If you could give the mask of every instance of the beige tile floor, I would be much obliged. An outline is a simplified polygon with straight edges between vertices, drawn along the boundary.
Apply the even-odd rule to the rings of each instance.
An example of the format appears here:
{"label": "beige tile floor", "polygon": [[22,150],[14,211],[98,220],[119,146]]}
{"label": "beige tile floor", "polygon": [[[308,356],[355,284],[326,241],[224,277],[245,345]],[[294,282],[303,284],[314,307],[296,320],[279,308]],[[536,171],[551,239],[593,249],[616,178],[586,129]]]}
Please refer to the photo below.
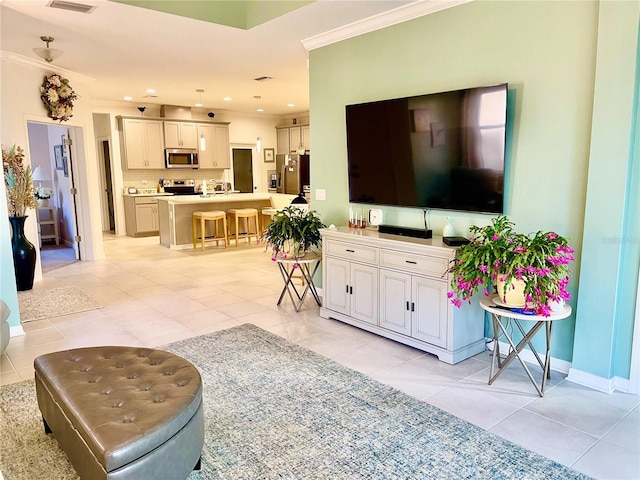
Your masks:
{"label": "beige tile floor", "polygon": [[640,479],[640,397],[618,393],[608,395],[570,383],[555,371],[543,399],[538,397],[519,364],[515,361],[493,385],[487,385],[490,356],[486,352],[453,366],[438,361],[436,357],[335,321],[322,319],[314,303],[308,300],[298,314],[289,302],[275,306],[283,282],[276,267],[261,247],[242,245],[238,248],[172,251],[158,245],[157,237],[135,239],[107,235],[105,239],[106,259],[94,262],[80,262],[47,272],[33,290],[65,285],[76,285],[105,307],[98,310],[24,324],[25,336],[12,338],[6,353],[0,358],[0,385],[33,377],[32,363],[35,357],[44,353],[76,347],[105,344],[144,345],[153,347],[249,322],[366,374],[503,437],[586,474],[603,479]]}

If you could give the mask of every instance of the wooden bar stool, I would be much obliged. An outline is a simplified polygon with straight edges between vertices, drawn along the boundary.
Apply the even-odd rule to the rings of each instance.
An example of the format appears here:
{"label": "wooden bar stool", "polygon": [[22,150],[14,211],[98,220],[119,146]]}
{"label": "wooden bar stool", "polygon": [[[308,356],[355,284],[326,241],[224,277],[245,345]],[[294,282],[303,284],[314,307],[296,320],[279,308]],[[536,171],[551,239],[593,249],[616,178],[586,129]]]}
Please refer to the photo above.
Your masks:
{"label": "wooden bar stool", "polygon": [[267,207],[269,208],[263,208],[261,211],[261,218],[262,224],[261,231],[264,232],[278,210],[277,209],[272,207]]}
{"label": "wooden bar stool", "polygon": [[[206,231],[206,221],[214,221],[214,235],[213,239],[218,247],[220,241],[225,241],[225,249],[229,243],[229,236],[228,232],[226,212],[222,211],[198,211],[192,213],[192,225],[193,245],[194,249],[196,248],[198,235],[197,236],[198,224],[200,227],[200,236],[202,243],[202,250],[205,251]],[[222,221],[223,234],[222,236],[218,236],[219,221]]]}
{"label": "wooden bar stool", "polygon": [[[250,237],[256,237],[256,244],[259,237],[259,227],[258,210],[254,208],[243,208],[241,209],[230,209],[227,211],[228,219],[230,226],[235,224],[235,230],[228,236],[235,239],[235,246],[238,247],[238,240],[241,238],[247,238],[248,243],[250,243]],[[246,233],[239,233],[239,219],[244,219],[246,229]],[[252,233],[250,220],[253,220],[255,229]]]}

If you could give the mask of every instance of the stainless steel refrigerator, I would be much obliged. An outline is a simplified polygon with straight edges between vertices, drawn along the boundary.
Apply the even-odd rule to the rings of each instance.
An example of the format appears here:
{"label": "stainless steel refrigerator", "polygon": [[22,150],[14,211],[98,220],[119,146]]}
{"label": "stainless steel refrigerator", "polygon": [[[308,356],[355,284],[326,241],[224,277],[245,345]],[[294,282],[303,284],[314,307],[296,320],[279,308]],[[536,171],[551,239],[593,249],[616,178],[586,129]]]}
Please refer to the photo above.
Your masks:
{"label": "stainless steel refrigerator", "polygon": [[309,155],[286,154],[277,154],[276,159],[277,183],[277,192],[296,195],[303,192],[304,187],[310,185],[309,165],[310,159]]}

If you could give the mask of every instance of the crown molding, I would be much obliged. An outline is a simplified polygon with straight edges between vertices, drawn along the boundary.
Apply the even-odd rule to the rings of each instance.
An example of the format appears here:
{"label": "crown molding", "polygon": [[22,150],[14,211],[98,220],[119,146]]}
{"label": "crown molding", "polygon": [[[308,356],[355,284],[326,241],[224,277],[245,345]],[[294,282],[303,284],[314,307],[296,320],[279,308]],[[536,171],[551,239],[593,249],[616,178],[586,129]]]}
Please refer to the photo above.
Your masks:
{"label": "crown molding", "polygon": [[419,0],[414,2],[367,18],[329,31],[321,34],[310,37],[301,41],[303,46],[307,52],[319,48],[341,41],[417,18],[473,1],[474,0]]}
{"label": "crown molding", "polygon": [[29,67],[40,70],[45,74],[54,72],[62,75],[71,77],[73,80],[81,83],[90,84],[94,82],[94,78],[89,76],[72,71],[43,61],[32,59],[16,53],[5,51],[0,51],[0,58],[7,63],[12,63]]}

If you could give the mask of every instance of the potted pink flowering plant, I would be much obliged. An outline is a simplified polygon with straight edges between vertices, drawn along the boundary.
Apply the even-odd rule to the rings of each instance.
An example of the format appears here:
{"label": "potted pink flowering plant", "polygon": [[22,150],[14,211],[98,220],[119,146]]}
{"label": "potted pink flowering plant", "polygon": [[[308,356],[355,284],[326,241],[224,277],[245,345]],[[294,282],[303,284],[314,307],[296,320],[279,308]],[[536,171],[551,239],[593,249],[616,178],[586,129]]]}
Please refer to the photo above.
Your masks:
{"label": "potted pink flowering plant", "polygon": [[574,251],[569,245],[567,239],[553,232],[539,232],[529,235],[515,232],[513,223],[505,215],[493,218],[490,225],[484,227],[470,226],[470,243],[464,245],[459,248],[446,273],[451,274],[451,289],[448,294],[452,303],[459,307],[463,301],[468,301],[478,290],[482,290],[486,296],[497,293],[500,299],[504,299],[509,291],[515,289],[517,283],[522,283],[525,306],[539,314],[547,316],[551,313],[551,302],[566,302],[571,298],[567,288],[572,271],[569,265],[573,260]]}

